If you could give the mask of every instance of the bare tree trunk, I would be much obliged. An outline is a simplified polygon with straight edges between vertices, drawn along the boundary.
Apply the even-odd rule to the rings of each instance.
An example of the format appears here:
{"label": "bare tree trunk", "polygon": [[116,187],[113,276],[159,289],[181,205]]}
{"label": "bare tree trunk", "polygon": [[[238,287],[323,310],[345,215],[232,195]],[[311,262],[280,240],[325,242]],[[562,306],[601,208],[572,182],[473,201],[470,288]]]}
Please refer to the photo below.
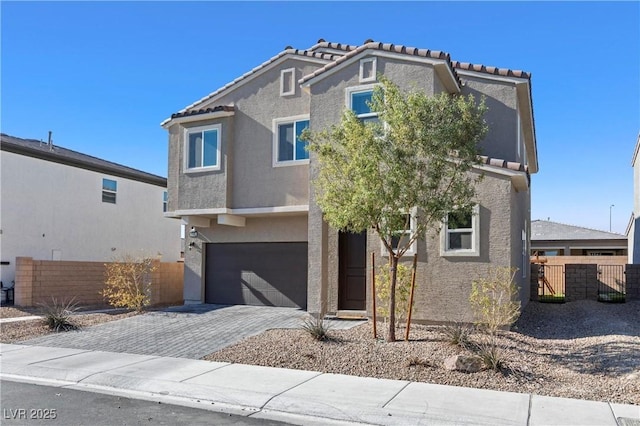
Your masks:
{"label": "bare tree trunk", "polygon": [[396,342],[395,331],[395,301],[396,295],[397,273],[398,258],[392,255],[390,258],[390,286],[389,309],[389,328],[386,341],[389,342]]}

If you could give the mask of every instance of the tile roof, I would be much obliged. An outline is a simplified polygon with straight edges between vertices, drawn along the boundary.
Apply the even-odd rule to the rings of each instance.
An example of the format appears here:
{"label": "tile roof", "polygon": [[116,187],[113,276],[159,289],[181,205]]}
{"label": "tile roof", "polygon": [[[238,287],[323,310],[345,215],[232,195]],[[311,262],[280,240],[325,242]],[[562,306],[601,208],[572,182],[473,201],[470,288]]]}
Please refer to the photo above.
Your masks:
{"label": "tile roof", "polygon": [[[422,49],[387,43],[369,41],[357,47],[351,46],[342,47],[349,52],[341,56],[319,69],[299,80],[299,83],[304,83],[321,74],[335,67],[366,50],[371,49],[390,52],[435,59],[445,60],[449,66],[459,85],[461,84],[459,78],[455,72],[448,53],[440,51],[434,51],[427,49]],[[339,48],[340,44],[323,42],[315,45],[312,49],[319,45],[322,47],[337,46],[333,48]]]}
{"label": "tile roof", "polygon": [[211,113],[223,111],[228,112],[235,112],[235,108],[232,106],[228,106],[221,105],[211,108],[207,108],[188,111],[181,112],[172,114],[171,117],[172,119],[175,118],[198,115]]}
{"label": "tile roof", "polygon": [[191,104],[174,114],[173,113],[171,118],[166,120],[161,123],[162,126],[177,114],[184,114],[190,109],[195,107],[218,95],[232,86],[260,71],[279,59],[287,55],[294,55],[324,60],[328,61],[332,61],[342,56],[328,53],[318,52],[310,50],[305,50],[295,49],[289,46],[287,46],[284,50],[256,67],[240,76],[199,100]]}
{"label": "tile roof", "polygon": [[531,222],[531,241],[554,241],[577,240],[617,240],[626,241],[627,237],[621,234],[603,231],[582,227],[543,220],[535,220]]}
{"label": "tile roof", "polygon": [[120,177],[139,181],[163,187],[167,187],[167,179],[163,177],[152,174],[95,157],[55,145],[49,146],[47,142],[40,141],[33,139],[25,139],[12,136],[2,133],[0,136],[0,150],[5,151],[80,168]]}
{"label": "tile roof", "polygon": [[[337,62],[345,61],[344,56],[346,56],[350,57],[368,48],[406,54],[416,56],[430,57],[436,59],[446,59],[452,69],[484,73],[505,77],[513,77],[530,79],[531,75],[529,72],[479,64],[475,64],[457,61],[452,61],[448,53],[440,51],[432,51],[428,49],[419,49],[402,45],[396,45],[388,43],[377,43],[369,39],[364,42],[363,45],[357,46],[343,44],[330,42],[320,39],[317,43],[308,50],[317,50],[322,48],[326,48],[345,51],[343,59],[338,59],[333,63],[331,63],[300,80],[301,84],[325,71],[334,67]],[[357,53],[351,53],[357,50]],[[458,77],[454,71],[457,79]]]}
{"label": "tile roof", "polygon": [[531,79],[531,74],[528,72],[520,70],[513,70],[506,68],[500,68],[492,66],[487,66],[479,64],[465,63],[458,61],[452,61],[452,64],[455,69],[458,69],[468,71],[480,72],[495,75],[506,77],[511,77]]}

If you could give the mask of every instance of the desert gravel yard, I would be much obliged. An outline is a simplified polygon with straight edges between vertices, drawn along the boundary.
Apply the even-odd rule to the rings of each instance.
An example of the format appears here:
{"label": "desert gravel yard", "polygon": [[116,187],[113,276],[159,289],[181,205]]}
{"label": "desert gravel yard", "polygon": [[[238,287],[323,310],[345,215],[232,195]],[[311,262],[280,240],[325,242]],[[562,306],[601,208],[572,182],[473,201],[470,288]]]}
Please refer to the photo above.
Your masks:
{"label": "desert gravel yard", "polygon": [[[640,300],[619,304],[608,304],[591,301],[581,301],[562,304],[529,303],[512,331],[502,332],[498,342],[504,349],[504,367],[501,371],[485,370],[473,374],[443,369],[443,361],[447,356],[471,352],[448,342],[441,326],[412,326],[410,342],[385,343],[372,338],[371,325],[366,323],[352,329],[330,331],[331,341],[317,342],[301,329],[271,330],[204,357],[209,360],[318,371],[343,374],[415,381],[563,397],[633,404],[640,405]],[[471,340],[477,340],[480,335],[474,334]]]}

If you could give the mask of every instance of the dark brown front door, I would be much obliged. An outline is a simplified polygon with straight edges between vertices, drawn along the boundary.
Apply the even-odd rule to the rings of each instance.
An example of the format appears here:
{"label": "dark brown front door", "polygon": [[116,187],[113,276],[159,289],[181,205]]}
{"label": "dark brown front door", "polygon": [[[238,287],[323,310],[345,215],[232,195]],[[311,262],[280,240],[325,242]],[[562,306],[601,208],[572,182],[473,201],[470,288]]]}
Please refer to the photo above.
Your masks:
{"label": "dark brown front door", "polygon": [[366,232],[357,234],[341,232],[339,234],[339,299],[338,308],[342,310],[366,310]]}

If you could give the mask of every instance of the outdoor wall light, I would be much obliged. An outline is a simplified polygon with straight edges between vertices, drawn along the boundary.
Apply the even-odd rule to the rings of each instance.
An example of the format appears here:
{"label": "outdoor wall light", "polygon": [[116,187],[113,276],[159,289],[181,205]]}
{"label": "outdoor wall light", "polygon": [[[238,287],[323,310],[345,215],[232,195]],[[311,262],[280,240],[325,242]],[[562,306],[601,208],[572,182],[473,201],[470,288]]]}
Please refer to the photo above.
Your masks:
{"label": "outdoor wall light", "polygon": [[191,229],[189,233],[189,237],[193,238],[197,238],[198,236],[198,231],[194,228],[196,227],[191,227]]}

